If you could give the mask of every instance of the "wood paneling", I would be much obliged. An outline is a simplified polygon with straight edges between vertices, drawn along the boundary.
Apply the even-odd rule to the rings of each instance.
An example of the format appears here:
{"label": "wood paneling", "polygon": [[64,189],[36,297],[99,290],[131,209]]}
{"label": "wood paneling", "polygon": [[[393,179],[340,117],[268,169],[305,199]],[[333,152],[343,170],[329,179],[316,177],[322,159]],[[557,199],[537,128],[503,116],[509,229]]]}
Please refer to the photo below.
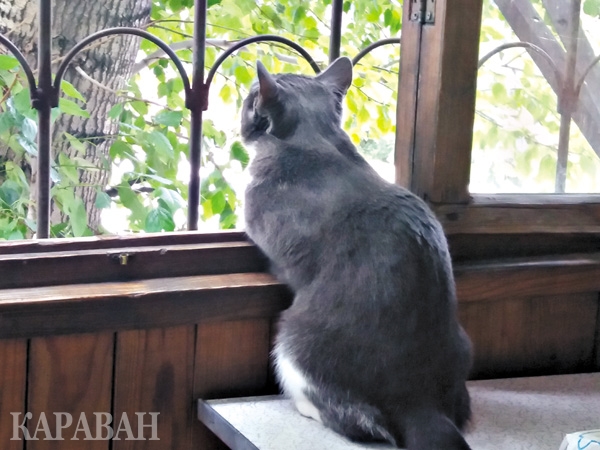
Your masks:
{"label": "wood paneling", "polygon": [[466,263],[455,266],[455,276],[459,301],[464,302],[479,302],[491,300],[507,300],[516,297],[551,295],[588,292],[600,290],[600,254],[596,253],[567,255],[552,257],[517,258],[506,260],[496,260]]}
{"label": "wood paneling", "polygon": [[501,301],[478,303],[461,303],[459,311],[461,321],[475,345],[475,361],[472,374],[474,378],[481,378],[574,372],[592,370],[594,348],[593,344],[598,306],[598,293],[584,293],[542,297],[505,299]]}
{"label": "wood paneling", "polygon": [[[172,449],[183,450],[191,449],[191,430],[196,421],[194,398],[192,394],[193,380],[193,365],[195,334],[195,326],[184,326],[174,328],[119,332],[117,338],[114,404],[115,417],[120,418],[124,412],[130,418],[133,434],[139,436],[136,412],[146,414],[142,416],[145,424],[151,424],[150,412],[158,412],[157,421],[157,440],[131,441],[125,440],[125,432],[120,436],[121,440],[113,442],[112,450],[133,450],[137,449],[152,450]],[[143,428],[142,434],[147,440],[152,436],[150,428]]]}
{"label": "wood paneling", "polygon": [[78,422],[83,412],[92,435],[96,436],[96,417],[94,413],[111,413],[112,376],[113,364],[114,334],[107,332],[103,333],[39,338],[32,338],[30,346],[28,388],[28,410],[34,415],[28,424],[30,434],[34,433],[43,412],[47,419],[51,433],[55,438],[56,420],[54,413],[65,412],[73,415],[73,425],[62,432],[63,441],[43,439],[44,433],[40,430],[37,436],[39,440],[27,441],[27,450],[109,450],[110,440],[85,440],[85,431],[81,431],[75,436],[80,440],[70,440],[74,437]]}
{"label": "wood paneling", "polygon": [[600,372],[600,295],[598,298],[598,308],[596,322],[596,326],[594,344],[594,360],[593,369]]}
{"label": "wood paneling", "polygon": [[244,231],[229,231],[223,230],[216,233],[210,233],[194,231],[182,232],[159,233],[142,235],[100,236],[76,238],[58,238],[37,240],[7,241],[0,242],[0,255],[20,253],[32,253],[55,252],[120,248],[129,247],[185,245],[210,243],[243,242],[247,240]]}
{"label": "wood paneling", "polygon": [[503,195],[487,196],[479,195],[473,197],[471,204],[467,205],[459,205],[451,204],[434,206],[434,210],[442,223],[447,234],[487,234],[562,233],[600,233],[600,207],[599,196],[595,195],[584,196],[580,195]]}
{"label": "wood paneling", "polygon": [[[206,322],[198,325],[195,364],[194,397],[203,399],[241,395],[251,395],[263,393],[268,384],[269,376],[270,319],[223,322]],[[211,432],[198,422],[193,435],[194,448],[209,449],[227,449]]]}
{"label": "wood paneling", "polygon": [[196,354],[195,385],[195,391],[198,396],[207,399],[234,395],[238,393],[259,392],[266,387],[268,376],[268,365],[270,341],[270,319],[266,319],[200,323],[198,327]]}
{"label": "wood paneling", "polygon": [[[0,447],[4,450],[22,450],[24,446],[23,440],[12,440],[14,431],[13,421],[16,421],[10,413],[21,413],[18,417],[18,426],[22,423],[26,409],[25,399],[26,387],[27,340],[22,340],[0,340]],[[16,436],[22,437],[20,430]]]}
{"label": "wood paneling", "polygon": [[545,233],[537,233],[533,234],[497,234],[493,235],[467,234],[456,234],[447,236],[453,261],[458,265],[471,260],[477,260],[497,258],[517,258],[543,256],[552,257],[559,257],[566,254],[591,252],[596,253],[600,252],[600,234],[567,234]]}
{"label": "wood paneling", "polygon": [[131,247],[87,250],[0,255],[0,272],[3,276],[0,280],[0,289],[112,281],[123,281],[150,278],[253,272],[261,272],[265,270],[265,261],[256,246],[248,242],[232,242],[230,243],[215,243],[161,246]]}
{"label": "wood paneling", "polygon": [[289,305],[290,297],[285,289],[271,275],[259,273],[170,278],[126,282],[0,290],[0,338],[33,336],[97,331],[164,327],[189,324],[204,320],[228,320],[257,317],[271,317]]}

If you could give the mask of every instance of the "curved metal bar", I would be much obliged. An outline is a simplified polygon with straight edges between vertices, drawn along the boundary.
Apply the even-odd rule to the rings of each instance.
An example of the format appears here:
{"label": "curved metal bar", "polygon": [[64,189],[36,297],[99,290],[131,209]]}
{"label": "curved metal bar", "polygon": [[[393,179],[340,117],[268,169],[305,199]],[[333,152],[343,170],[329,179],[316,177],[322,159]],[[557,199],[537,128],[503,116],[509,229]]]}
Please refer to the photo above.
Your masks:
{"label": "curved metal bar", "polygon": [[380,40],[373,43],[366,47],[357,54],[352,60],[352,64],[355,65],[365,56],[373,50],[384,45],[395,44],[401,44],[400,36],[396,38],[389,38]]}
{"label": "curved metal bar", "polygon": [[17,59],[24,71],[29,85],[30,91],[30,95],[33,95],[36,89],[36,81],[33,72],[30,67],[24,56],[16,46],[7,38],[0,33],[0,44],[4,45],[13,55]]}
{"label": "curved metal bar", "polygon": [[550,65],[554,73],[556,79],[559,85],[562,86],[562,78],[561,73],[548,53],[541,48],[535,45],[528,42],[515,42],[502,45],[489,52],[480,59],[478,63],[478,70],[482,67],[484,63],[488,61],[491,57],[504,50],[512,48],[525,48],[530,49],[534,51],[544,58]]}
{"label": "curved metal bar", "polygon": [[587,76],[598,62],[600,62],[600,55],[598,55],[586,68],[578,81],[575,86],[575,91],[577,98],[584,83]]}
{"label": "curved metal bar", "polygon": [[[174,52],[165,42],[146,31],[130,27],[115,27],[96,32],[88,36],[73,47],[65,57],[57,70],[53,86],[57,96],[58,94],[61,82],[68,65],[79,52],[92,42],[107,36],[123,34],[135,35],[147,39],[162,49],[168,55],[175,65],[182,79],[186,97],[189,98],[191,94],[191,85],[184,67],[181,61]],[[52,106],[57,106],[58,100],[56,96],[56,104]]]}
{"label": "curved metal bar", "polygon": [[252,43],[263,42],[277,42],[288,46],[299,53],[311,66],[315,73],[319,73],[320,69],[309,53],[296,43],[286,38],[275,35],[260,35],[241,40],[224,52],[215,62],[208,73],[205,85],[206,92],[208,91],[217,70],[227,57],[237,50]]}

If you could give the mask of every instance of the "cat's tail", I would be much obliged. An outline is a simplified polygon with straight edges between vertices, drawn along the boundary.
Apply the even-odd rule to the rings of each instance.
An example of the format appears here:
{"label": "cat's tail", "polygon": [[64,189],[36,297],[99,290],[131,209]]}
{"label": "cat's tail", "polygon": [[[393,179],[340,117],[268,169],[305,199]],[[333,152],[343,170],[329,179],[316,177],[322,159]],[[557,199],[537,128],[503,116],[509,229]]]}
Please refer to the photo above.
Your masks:
{"label": "cat's tail", "polygon": [[471,450],[461,433],[455,425],[448,417],[437,411],[433,410],[425,410],[423,411],[416,411],[410,414],[406,414],[400,421],[399,426],[407,450]]}

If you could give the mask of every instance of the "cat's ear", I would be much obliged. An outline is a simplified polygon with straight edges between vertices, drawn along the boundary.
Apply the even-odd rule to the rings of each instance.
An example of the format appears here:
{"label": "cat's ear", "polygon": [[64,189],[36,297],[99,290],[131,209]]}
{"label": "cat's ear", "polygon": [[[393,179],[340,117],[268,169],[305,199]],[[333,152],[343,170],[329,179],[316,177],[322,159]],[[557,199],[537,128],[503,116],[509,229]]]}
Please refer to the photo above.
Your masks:
{"label": "cat's ear", "polygon": [[350,59],[346,57],[340,57],[333,62],[326,70],[319,74],[316,78],[340,90],[341,92],[346,93],[352,82],[352,71],[353,67]]}
{"label": "cat's ear", "polygon": [[275,99],[278,93],[278,86],[275,80],[260,61],[257,61],[257,72],[259,84],[259,90],[260,96],[263,102],[268,102]]}

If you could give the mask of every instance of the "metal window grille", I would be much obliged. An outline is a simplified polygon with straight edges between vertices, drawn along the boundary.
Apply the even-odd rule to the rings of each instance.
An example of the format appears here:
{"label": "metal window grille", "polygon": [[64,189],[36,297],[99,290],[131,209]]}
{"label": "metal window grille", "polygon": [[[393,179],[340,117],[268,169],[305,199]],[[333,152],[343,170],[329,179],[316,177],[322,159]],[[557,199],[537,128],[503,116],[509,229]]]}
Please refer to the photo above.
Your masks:
{"label": "metal window grille", "polygon": [[[189,231],[198,229],[200,193],[200,172],[202,145],[202,113],[208,109],[208,98],[210,86],[218,68],[229,55],[248,44],[259,42],[276,42],[290,47],[307,60],[316,73],[321,70],[305,49],[289,39],[274,35],[258,35],[240,41],[222,54],[208,72],[205,79],[205,54],[207,11],[207,0],[195,0],[193,61],[191,77],[187,74],[181,61],[172,49],[163,41],[144,30],[128,27],[119,27],[102,30],[92,34],[75,45],[60,63],[53,81],[51,67],[51,22],[52,17],[51,0],[39,0],[38,75],[37,81],[23,54],[9,39],[0,34],[0,41],[18,60],[23,68],[29,85],[32,105],[38,112],[38,147],[37,238],[45,238],[49,237],[50,195],[51,131],[51,108],[58,106],[61,82],[67,68],[76,55],[93,42],[108,36],[123,34],[135,35],[153,42],[172,60],[183,82],[186,108],[191,111],[190,140],[190,172],[187,227]],[[343,0],[334,0],[332,4],[331,33],[330,38],[329,59],[334,61],[340,54],[340,49],[343,7]],[[399,44],[400,38],[392,38],[375,42],[357,54],[353,60],[354,65],[370,51],[380,46],[388,44]]]}
{"label": "metal window grille", "polygon": [[[50,194],[50,170],[51,108],[58,106],[61,81],[68,66],[78,53],[94,41],[110,35],[129,34],[147,39],[162,49],[175,65],[183,82],[185,95],[185,106],[191,111],[190,140],[190,174],[187,227],[189,231],[198,229],[200,192],[200,170],[202,146],[202,115],[208,108],[208,97],[211,84],[216,72],[225,59],[238,49],[255,42],[276,42],[290,47],[307,60],[317,74],[320,69],[308,52],[296,43],[286,38],[274,35],[258,35],[240,41],[222,54],[205,76],[205,57],[207,0],[195,0],[193,64],[191,78],[186,72],[182,63],[173,50],[163,41],[146,31],[129,27],[119,27],[102,30],[92,34],[74,46],[61,62],[53,81],[51,67],[51,0],[39,0],[38,75],[37,81],[22,52],[8,39],[0,34],[0,41],[18,60],[23,68],[29,85],[32,105],[38,112],[38,153],[37,238],[47,238],[49,234]],[[542,59],[549,65],[554,79],[550,81],[557,95],[561,120],[556,177],[556,192],[564,192],[566,176],[570,126],[580,93],[587,76],[600,60],[599,54],[578,77],[575,68],[577,60],[577,37],[580,31],[579,16],[582,0],[573,0],[571,11],[571,27],[568,40],[565,68],[558,67],[548,53],[535,44],[523,41],[501,45],[480,59],[479,67],[496,54],[509,48],[520,47],[527,49],[535,60]],[[340,56],[343,0],[333,0],[329,52],[330,62]],[[375,42],[358,53],[353,60],[354,65],[368,53],[379,46],[400,43],[400,38],[390,38]]]}

